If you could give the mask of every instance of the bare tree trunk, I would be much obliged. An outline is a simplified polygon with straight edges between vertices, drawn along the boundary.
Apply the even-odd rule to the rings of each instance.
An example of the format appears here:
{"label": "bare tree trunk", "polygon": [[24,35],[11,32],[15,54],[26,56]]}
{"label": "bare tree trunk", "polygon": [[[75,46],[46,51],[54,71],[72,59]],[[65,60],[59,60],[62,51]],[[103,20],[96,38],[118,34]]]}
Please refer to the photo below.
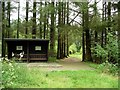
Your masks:
{"label": "bare tree trunk", "polygon": [[4,37],[5,33],[5,2],[3,0],[2,5],[2,57],[5,57],[5,44],[4,39],[5,35]]}
{"label": "bare tree trunk", "polygon": [[[98,34],[96,29],[97,29],[96,27],[95,32],[95,46],[97,44],[98,38]],[[97,14],[97,4],[96,0],[95,1],[94,11],[95,17]]]}
{"label": "bare tree trunk", "polygon": [[84,16],[84,10],[82,14],[83,15],[82,18],[83,32],[82,33],[82,61],[85,61],[85,32],[84,19],[85,19]]}
{"label": "bare tree trunk", "polygon": [[20,8],[20,2],[18,2],[18,17],[17,30],[17,38],[19,38],[19,20]]}
{"label": "bare tree trunk", "polygon": [[[105,27],[105,46],[107,42],[107,31]],[[105,1],[105,3],[105,22],[106,20],[107,15],[106,17],[107,10],[106,3]]]}
{"label": "bare tree trunk", "polygon": [[[111,32],[111,28],[110,30],[111,24],[111,2],[108,2],[108,7],[107,5],[108,11],[107,10],[108,14],[107,12],[108,16],[107,15],[108,19],[108,24],[107,22],[108,26],[108,32]],[[109,60],[111,63],[112,58],[111,60],[112,56],[111,57],[110,52],[108,52],[108,62]]]}
{"label": "bare tree trunk", "polygon": [[29,11],[28,13],[29,7],[29,3],[30,2],[26,1],[26,27],[25,34],[25,38],[27,38],[28,30],[28,15]]}
{"label": "bare tree trunk", "polygon": [[42,16],[42,0],[40,3],[40,8],[41,6],[40,11],[40,16],[39,25],[40,37],[42,40],[42,20],[41,22]]}
{"label": "bare tree trunk", "polygon": [[[63,52],[64,50],[64,57],[66,57],[66,41],[65,43],[66,39],[66,30],[64,30],[64,35],[63,40],[64,38],[63,44],[64,48]],[[64,25],[66,25],[66,21],[65,23],[66,17],[66,1],[64,4]]]}
{"label": "bare tree trunk", "polygon": [[[68,36],[69,38],[68,33],[69,31],[67,30],[66,34],[67,32],[66,39],[67,37],[66,42],[67,52],[67,56],[69,56],[69,44],[68,40],[69,42]],[[67,25],[69,25],[69,2],[67,2]]]}
{"label": "bare tree trunk", "polygon": [[[46,12],[44,15],[44,36],[43,34],[45,40],[46,37],[46,19],[47,21],[46,16]],[[45,6],[46,8],[47,4],[45,1]]]}
{"label": "bare tree trunk", "polygon": [[112,31],[111,30],[110,28],[111,26],[111,2],[108,2],[108,8],[107,6],[108,10],[108,32]]}
{"label": "bare tree trunk", "polygon": [[54,24],[55,20],[54,13],[55,13],[54,6],[54,2],[51,3],[53,10],[51,12],[51,20],[50,33],[50,49],[52,56],[54,54],[55,42],[55,28]]}
{"label": "bare tree trunk", "polygon": [[49,13],[50,11],[48,9],[48,13],[46,19],[47,19],[46,22],[47,26],[46,24],[46,39],[50,38],[49,37]]}
{"label": "bare tree trunk", "polygon": [[36,1],[34,1],[33,4],[33,21],[32,34],[32,38],[36,38]]}
{"label": "bare tree trunk", "polygon": [[[104,43],[104,30],[103,28],[101,35],[101,47],[103,47]],[[104,22],[104,4],[103,2],[103,6],[102,15],[102,22]]]}
{"label": "bare tree trunk", "polygon": [[61,59],[60,58],[61,49],[60,51],[61,44],[61,27],[60,29],[61,23],[61,2],[59,2],[58,17],[58,41],[57,54],[57,59]]}
{"label": "bare tree trunk", "polygon": [[10,2],[6,3],[8,4],[7,9],[8,9],[7,14],[8,23],[7,26],[7,37],[10,38],[10,10],[11,10],[10,6]]}
{"label": "bare tree trunk", "polygon": [[85,25],[86,39],[86,56],[85,54],[86,57],[87,62],[88,61],[92,61],[91,50],[91,40],[89,28],[89,18],[88,7],[88,3],[86,4],[87,6],[87,10],[85,12]]}
{"label": "bare tree trunk", "polygon": [[[118,54],[119,58],[118,63],[120,63],[120,0],[118,3],[118,51],[119,53]],[[119,67],[120,69],[120,64]]]}

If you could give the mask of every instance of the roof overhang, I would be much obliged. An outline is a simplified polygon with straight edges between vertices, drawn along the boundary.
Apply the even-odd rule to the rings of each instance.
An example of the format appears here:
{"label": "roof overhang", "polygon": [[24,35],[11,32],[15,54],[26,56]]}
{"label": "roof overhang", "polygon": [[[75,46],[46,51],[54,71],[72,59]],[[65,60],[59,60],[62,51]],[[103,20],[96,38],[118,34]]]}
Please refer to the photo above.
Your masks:
{"label": "roof overhang", "polygon": [[49,40],[47,39],[33,39],[23,38],[25,39],[21,38],[5,38],[3,39],[7,42],[14,41],[20,42],[18,41],[29,41],[27,42],[32,41],[36,41],[45,42],[49,42]]}

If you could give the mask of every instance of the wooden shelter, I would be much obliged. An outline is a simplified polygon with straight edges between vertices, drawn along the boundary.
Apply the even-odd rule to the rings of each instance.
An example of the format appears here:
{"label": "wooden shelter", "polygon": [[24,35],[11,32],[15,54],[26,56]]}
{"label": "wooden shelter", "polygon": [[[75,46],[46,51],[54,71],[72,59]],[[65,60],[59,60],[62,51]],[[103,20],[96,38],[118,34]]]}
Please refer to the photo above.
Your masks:
{"label": "wooden shelter", "polygon": [[48,48],[49,40],[41,39],[20,39],[10,38],[6,38],[4,39],[7,44],[8,55],[8,59],[13,58],[11,57],[21,58],[21,60],[25,60],[29,62],[29,61],[34,60],[40,60],[44,61],[42,60],[47,61],[48,59]]}

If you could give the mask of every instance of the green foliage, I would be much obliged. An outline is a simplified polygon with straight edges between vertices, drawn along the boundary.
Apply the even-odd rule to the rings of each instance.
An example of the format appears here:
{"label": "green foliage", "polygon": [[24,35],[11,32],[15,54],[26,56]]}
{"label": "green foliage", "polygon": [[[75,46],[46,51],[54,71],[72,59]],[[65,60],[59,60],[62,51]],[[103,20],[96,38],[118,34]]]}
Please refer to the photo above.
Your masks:
{"label": "green foliage", "polygon": [[48,60],[48,62],[56,62],[57,58],[56,60],[56,57],[49,57]]}
{"label": "green foliage", "polygon": [[99,71],[103,73],[106,73],[114,75],[118,75],[119,67],[118,69],[118,64],[114,64],[110,63],[107,61],[103,63],[98,66]]}
{"label": "green foliage", "polygon": [[105,48],[100,47],[102,46],[98,44],[96,46],[91,49],[94,56],[99,57],[97,58],[102,58],[103,61],[101,62],[107,61],[105,60],[109,60],[109,62],[116,63],[117,63],[119,59],[118,54],[118,45],[117,40],[112,34],[108,33],[107,38],[107,40],[108,38],[107,43],[104,47]]}
{"label": "green foliage", "polygon": [[69,51],[71,51],[73,53],[77,52],[76,44],[74,43],[69,47]]}
{"label": "green foliage", "polygon": [[101,47],[102,46],[98,44],[93,48],[91,48],[93,55],[94,56],[99,57],[97,58],[101,58],[101,56],[103,60],[106,61],[108,57],[108,51]]}
{"label": "green foliage", "polygon": [[15,75],[16,71],[15,69],[16,65],[15,66],[14,61],[9,61],[9,60],[5,58],[6,59],[2,59],[2,87],[7,88],[11,87],[13,84],[16,84],[12,82],[16,79],[17,76]]}
{"label": "green foliage", "polygon": [[118,76],[119,68],[118,69],[118,64],[117,63],[115,64],[110,63],[107,61],[103,62],[105,63],[99,64],[88,62],[85,63],[87,64],[91,67],[96,69],[97,72],[102,73],[108,75]]}
{"label": "green foliage", "polygon": [[81,45],[80,41],[76,41],[75,44],[76,44],[77,52],[80,52],[81,46]]}
{"label": "green foliage", "polygon": [[97,15],[93,17],[90,24],[90,28],[93,30],[97,30],[97,31],[101,30],[102,26],[102,24],[100,20],[100,17]]}
{"label": "green foliage", "polygon": [[109,33],[108,32],[107,39],[108,37],[108,42],[106,46],[106,48],[108,52],[109,58],[110,60],[108,61],[115,63],[117,63],[119,59],[118,54],[118,43],[116,37]]}
{"label": "green foliage", "polygon": [[30,81],[31,79],[29,77],[28,70],[26,66],[21,64],[20,66],[20,64],[15,62],[14,59],[16,58],[9,60],[7,58],[3,58],[5,59],[2,59],[2,88],[12,88],[16,87],[17,84],[19,83],[19,84],[23,83],[32,82]]}
{"label": "green foliage", "polygon": [[70,54],[70,57],[79,58],[77,59],[82,60],[82,54],[83,53],[77,52],[73,54]]}

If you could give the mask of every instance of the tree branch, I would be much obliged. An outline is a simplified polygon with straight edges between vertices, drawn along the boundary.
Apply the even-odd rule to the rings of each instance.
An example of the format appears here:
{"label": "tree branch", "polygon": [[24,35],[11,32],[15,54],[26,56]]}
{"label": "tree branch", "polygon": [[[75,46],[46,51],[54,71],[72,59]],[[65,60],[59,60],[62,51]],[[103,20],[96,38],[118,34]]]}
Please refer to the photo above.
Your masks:
{"label": "tree branch", "polygon": [[74,20],[81,12],[80,12],[68,23],[71,24]]}

